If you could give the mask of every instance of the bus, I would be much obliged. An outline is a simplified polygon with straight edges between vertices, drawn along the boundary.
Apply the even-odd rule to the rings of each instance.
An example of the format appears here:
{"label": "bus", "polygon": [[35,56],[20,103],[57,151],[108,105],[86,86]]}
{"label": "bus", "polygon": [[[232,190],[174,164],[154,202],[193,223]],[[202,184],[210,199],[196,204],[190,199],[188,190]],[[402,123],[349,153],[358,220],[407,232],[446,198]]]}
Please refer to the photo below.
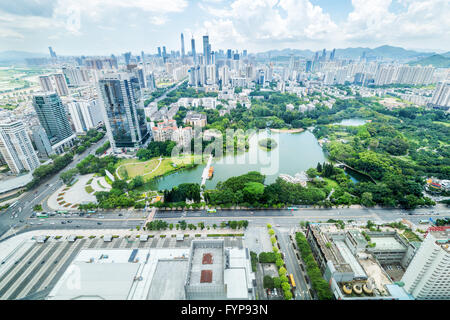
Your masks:
{"label": "bus", "polygon": [[295,290],[296,286],[294,279],[293,274],[290,274],[289,277],[293,290],[294,288]]}
{"label": "bus", "polygon": [[92,211],[87,211],[87,213],[92,214],[97,212],[94,210],[90,210]]}
{"label": "bus", "polygon": [[208,208],[207,213],[216,213],[217,212],[216,209],[209,209]]}
{"label": "bus", "polygon": [[57,213],[62,214],[66,214],[69,212],[67,211],[57,211]]}
{"label": "bus", "polygon": [[9,208],[13,208],[18,202],[19,201],[16,201],[10,205]]}
{"label": "bus", "polygon": [[294,206],[292,207],[288,207],[288,210],[294,211],[292,210],[298,210],[299,208]]}
{"label": "bus", "polygon": [[48,215],[48,213],[43,212],[41,213],[36,213],[36,217],[39,218],[46,218],[50,217]]}

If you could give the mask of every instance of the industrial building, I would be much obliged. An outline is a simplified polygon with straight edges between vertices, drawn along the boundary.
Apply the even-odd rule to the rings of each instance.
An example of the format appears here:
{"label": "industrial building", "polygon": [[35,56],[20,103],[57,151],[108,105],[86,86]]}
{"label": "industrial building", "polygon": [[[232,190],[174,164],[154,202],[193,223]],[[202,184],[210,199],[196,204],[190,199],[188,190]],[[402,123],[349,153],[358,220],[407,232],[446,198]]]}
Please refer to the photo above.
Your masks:
{"label": "industrial building", "polygon": [[390,263],[395,262],[400,263],[411,259],[407,257],[408,248],[395,233],[385,232],[371,233],[371,242],[381,241],[372,248],[359,230],[336,230],[333,224],[310,224],[306,236],[309,243],[314,257],[325,279],[329,284],[336,298],[340,300],[354,299],[412,299],[403,289],[395,284],[380,264],[386,262]]}

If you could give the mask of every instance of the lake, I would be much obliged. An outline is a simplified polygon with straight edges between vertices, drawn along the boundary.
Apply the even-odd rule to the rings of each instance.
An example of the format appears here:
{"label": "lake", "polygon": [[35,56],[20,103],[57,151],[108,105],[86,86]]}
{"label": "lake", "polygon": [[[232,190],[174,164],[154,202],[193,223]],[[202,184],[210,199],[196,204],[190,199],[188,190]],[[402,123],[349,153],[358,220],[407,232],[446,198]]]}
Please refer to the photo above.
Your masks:
{"label": "lake", "polygon": [[[280,174],[285,174],[294,175],[300,171],[304,171],[311,167],[316,167],[317,163],[326,161],[326,157],[316,138],[309,130],[301,133],[272,133],[264,131],[249,137],[249,148],[248,152],[235,155],[230,155],[220,158],[214,158],[212,165],[214,168],[214,174],[212,179],[206,181],[206,189],[213,189],[219,181],[224,181],[231,177],[241,175],[251,171],[256,171],[260,172],[266,176],[265,184],[269,184],[274,182]],[[160,190],[169,189],[182,183],[200,183],[203,170],[207,164],[200,164],[195,168],[178,172],[158,179],[153,182],[151,186],[152,189]],[[258,141],[268,137],[274,139],[278,146],[270,151],[265,150],[258,145]]]}

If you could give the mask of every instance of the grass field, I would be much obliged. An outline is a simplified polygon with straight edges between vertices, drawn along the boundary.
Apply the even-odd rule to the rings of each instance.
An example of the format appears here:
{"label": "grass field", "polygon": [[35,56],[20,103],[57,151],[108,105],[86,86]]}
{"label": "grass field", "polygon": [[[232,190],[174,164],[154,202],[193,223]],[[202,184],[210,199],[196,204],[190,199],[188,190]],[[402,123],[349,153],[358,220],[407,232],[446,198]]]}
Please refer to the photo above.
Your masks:
{"label": "grass field", "polygon": [[119,174],[122,178],[124,174],[124,170],[126,170],[128,174],[128,179],[131,179],[139,175],[143,176],[145,182],[149,181],[155,177],[165,175],[171,172],[184,167],[190,164],[197,163],[201,162],[200,156],[187,155],[189,156],[182,156],[175,158],[163,158],[160,165],[159,162],[160,162],[158,158],[154,158],[147,161],[140,161],[136,159],[127,159],[119,162],[117,168],[119,168]]}

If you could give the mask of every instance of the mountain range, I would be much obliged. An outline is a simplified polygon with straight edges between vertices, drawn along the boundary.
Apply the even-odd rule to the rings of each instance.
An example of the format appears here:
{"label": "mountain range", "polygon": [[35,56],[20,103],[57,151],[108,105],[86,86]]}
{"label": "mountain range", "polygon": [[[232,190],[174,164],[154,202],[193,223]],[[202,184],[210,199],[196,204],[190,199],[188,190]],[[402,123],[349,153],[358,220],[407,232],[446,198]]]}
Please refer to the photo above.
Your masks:
{"label": "mountain range", "polygon": [[[412,50],[408,50],[400,47],[386,45],[373,48],[361,47],[340,49],[336,49],[335,57],[355,59],[361,57],[365,51],[366,57],[376,56],[374,57],[381,57],[385,59],[402,60],[408,61],[413,59],[424,58],[434,55],[434,52],[420,52]],[[302,56],[310,59],[316,53],[310,50],[284,49],[282,50],[272,50],[262,53],[271,57],[282,56],[290,56],[288,55]],[[328,56],[331,51],[327,51]],[[322,54],[320,50],[319,55]]]}
{"label": "mountain range", "polygon": [[432,65],[433,67],[440,68],[450,68],[450,52],[446,52],[448,53],[440,54],[436,54],[417,60],[409,62],[409,65],[420,65],[425,66]]}

